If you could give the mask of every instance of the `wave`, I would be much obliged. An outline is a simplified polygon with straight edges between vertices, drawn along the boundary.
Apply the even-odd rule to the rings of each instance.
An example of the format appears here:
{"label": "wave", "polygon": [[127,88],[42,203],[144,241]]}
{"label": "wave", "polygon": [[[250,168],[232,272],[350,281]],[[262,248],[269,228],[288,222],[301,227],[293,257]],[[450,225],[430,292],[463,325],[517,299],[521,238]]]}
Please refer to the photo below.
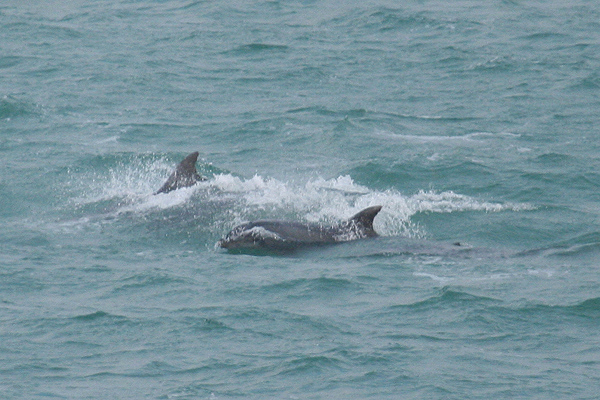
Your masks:
{"label": "wave", "polygon": [[113,322],[117,322],[117,321],[121,322],[130,320],[128,318],[123,316],[111,314],[107,312],[101,311],[97,311],[92,313],[79,315],[72,317],[72,320],[82,322],[103,321],[104,323],[108,320],[112,320]]}
{"label": "wave", "polygon": [[[8,121],[12,119],[12,118],[25,117],[32,115],[34,116],[40,114],[39,106],[25,101],[20,100],[11,96],[7,95],[0,99],[0,120],[4,120]],[[0,70],[1,68],[1,64],[7,62],[5,57],[0,59]]]}
{"label": "wave", "polygon": [[600,232],[588,232],[581,235],[578,235],[570,239],[555,243],[546,247],[531,250],[523,253],[523,255],[528,255],[541,254],[546,256],[559,257],[578,258],[592,257],[593,260],[600,251]]}
{"label": "wave", "polygon": [[234,53],[245,54],[250,54],[259,52],[270,51],[284,51],[288,50],[288,46],[284,45],[264,43],[253,43],[249,44],[243,45],[236,47],[233,51]]}
{"label": "wave", "polygon": [[474,294],[452,287],[447,286],[440,289],[433,295],[424,299],[405,304],[394,305],[383,308],[374,314],[381,316],[397,316],[398,314],[419,316],[425,313],[436,313],[445,310],[455,314],[464,320],[486,325],[493,324],[500,324],[508,328],[514,325],[519,325],[526,321],[534,321],[542,325],[552,325],[558,322],[571,322],[575,324],[589,323],[598,324],[597,320],[600,315],[600,298],[596,297],[582,300],[573,304],[538,304],[526,302],[522,303],[509,303],[497,298]]}
{"label": "wave", "polygon": [[405,308],[414,310],[417,309],[422,309],[437,308],[441,307],[445,308],[450,307],[454,308],[462,306],[474,307],[476,305],[488,307],[502,303],[501,301],[488,297],[475,295],[446,286],[440,289],[438,293],[428,298],[405,305],[392,306],[391,309]]}
{"label": "wave", "polygon": [[600,298],[596,297],[580,301],[574,304],[525,304],[521,306],[512,306],[507,305],[490,310],[498,317],[510,322],[518,322],[526,320],[531,321],[536,321],[540,324],[554,325],[558,322],[577,324],[588,323],[598,325],[598,317],[600,317]]}
{"label": "wave", "polygon": [[479,22],[462,19],[451,19],[446,16],[437,18],[433,13],[425,13],[407,8],[393,8],[381,6],[358,9],[342,10],[346,11],[322,22],[323,25],[330,26],[339,26],[348,28],[350,35],[354,36],[360,34],[377,37],[374,33],[394,33],[404,31],[422,33],[447,30],[453,31],[459,26],[471,29],[480,26]]}

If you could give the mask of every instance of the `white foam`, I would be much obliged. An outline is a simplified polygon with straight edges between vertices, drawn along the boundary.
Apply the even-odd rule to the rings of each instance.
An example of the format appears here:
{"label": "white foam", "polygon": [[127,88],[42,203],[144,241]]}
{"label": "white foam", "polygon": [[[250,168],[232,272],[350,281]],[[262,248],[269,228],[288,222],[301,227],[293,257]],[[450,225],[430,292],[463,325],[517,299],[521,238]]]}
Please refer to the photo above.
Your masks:
{"label": "white foam", "polygon": [[463,211],[474,211],[497,212],[509,210],[512,211],[521,211],[534,209],[533,205],[520,203],[496,203],[481,201],[469,196],[458,194],[451,191],[442,192],[426,191],[421,191],[407,199],[410,208],[415,212],[428,212],[447,213]]}
{"label": "white foam", "polygon": [[169,175],[173,167],[172,163],[164,160],[156,160],[149,163],[140,160],[127,164],[119,165],[104,172],[104,176],[94,175],[79,182],[78,186],[82,186],[82,195],[74,201],[82,205],[112,200],[117,206],[116,213],[138,212],[143,213],[180,206],[191,201],[202,201],[202,199],[191,200],[195,193],[203,191],[203,195],[215,201],[224,200],[222,210],[216,210],[215,219],[229,227],[258,217],[278,219],[296,219],[308,222],[335,223],[345,220],[367,207],[380,204],[384,207],[375,219],[374,228],[382,236],[397,236],[420,237],[425,236],[419,227],[410,220],[412,216],[421,212],[444,213],[468,211],[500,212],[505,210],[518,211],[532,209],[532,205],[524,204],[490,202],[453,192],[421,191],[411,195],[405,195],[395,189],[375,190],[356,183],[350,176],[344,175],[331,179],[313,178],[303,182],[290,181],[286,182],[257,175],[247,179],[229,174],[218,174],[209,180],[190,187],[159,195],[151,195]]}
{"label": "white foam", "polygon": [[118,212],[144,212],[153,209],[167,209],[185,204],[187,203],[194,193],[197,188],[195,187],[190,187],[188,188],[182,188],[165,194],[151,195],[147,195],[139,198],[139,201],[135,202],[132,204],[122,207]]}
{"label": "white foam", "polygon": [[417,277],[422,277],[429,278],[437,282],[444,284],[451,282],[455,279],[454,278],[438,276],[434,274],[430,273],[422,272],[414,272],[413,275]]}
{"label": "white foam", "polygon": [[489,132],[474,132],[461,135],[425,135],[403,134],[382,130],[380,130],[375,132],[381,136],[391,139],[400,140],[412,143],[427,144],[441,144],[445,143],[452,144],[456,143],[465,145],[469,144],[476,145],[483,143],[490,140],[499,139],[518,139],[522,135],[509,132],[501,132],[497,133]]}
{"label": "white foam", "polygon": [[118,198],[131,198],[133,202],[147,196],[155,191],[162,181],[166,180],[173,168],[173,164],[162,160],[146,163],[141,160],[135,160],[128,164],[121,163],[114,167],[109,168],[108,171],[91,173],[79,178],[74,184],[81,192],[80,196],[73,200],[81,204],[93,203]]}
{"label": "white foam", "polygon": [[[320,178],[312,179],[304,183],[284,182],[272,178],[266,179],[258,175],[246,180],[230,175],[217,175],[211,184],[223,192],[240,196],[239,210],[236,214],[240,222],[251,218],[253,211],[282,209],[283,214],[292,214],[307,222],[335,223],[349,218],[366,207],[374,205],[382,205],[383,209],[375,220],[375,229],[381,234],[387,236],[403,235],[413,237],[423,236],[419,228],[410,221],[410,217],[421,212],[447,213],[465,211],[501,212],[506,210],[519,211],[534,208],[528,204],[502,203],[487,202],[452,192],[421,191],[408,197],[396,190],[376,191],[355,183],[349,175],[327,180]],[[281,212],[273,218],[282,217]]]}

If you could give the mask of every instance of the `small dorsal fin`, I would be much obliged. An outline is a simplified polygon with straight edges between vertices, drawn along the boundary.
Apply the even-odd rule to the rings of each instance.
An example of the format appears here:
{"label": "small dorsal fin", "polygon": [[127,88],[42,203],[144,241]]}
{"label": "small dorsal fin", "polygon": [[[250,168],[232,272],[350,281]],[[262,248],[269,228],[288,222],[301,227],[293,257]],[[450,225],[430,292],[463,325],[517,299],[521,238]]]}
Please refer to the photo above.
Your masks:
{"label": "small dorsal fin", "polygon": [[200,152],[193,152],[187,156],[184,160],[179,163],[174,171],[160,189],[153,194],[167,193],[180,188],[193,186],[196,182],[207,180],[199,174],[196,169],[196,162]]}
{"label": "small dorsal fin", "polygon": [[364,209],[349,219],[349,222],[352,222],[359,226],[363,227],[365,230],[365,234],[370,237],[378,236],[373,227],[373,221],[375,217],[380,211],[382,208],[381,204],[376,206],[372,206]]}

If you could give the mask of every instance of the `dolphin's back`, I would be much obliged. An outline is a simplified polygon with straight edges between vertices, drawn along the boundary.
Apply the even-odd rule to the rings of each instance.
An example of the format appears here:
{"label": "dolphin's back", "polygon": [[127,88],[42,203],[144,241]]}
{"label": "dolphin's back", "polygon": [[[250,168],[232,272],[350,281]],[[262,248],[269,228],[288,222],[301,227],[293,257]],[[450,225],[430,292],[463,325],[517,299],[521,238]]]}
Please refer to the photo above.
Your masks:
{"label": "dolphin's back", "polygon": [[230,249],[251,248],[284,249],[292,249],[312,245],[319,245],[353,240],[378,236],[373,227],[373,219],[381,209],[381,206],[373,206],[360,212],[348,220],[334,226],[325,226],[320,224],[269,220],[263,220],[245,223],[236,227],[231,231],[218,243],[221,247]]}
{"label": "dolphin's back", "polygon": [[263,221],[258,221],[249,224],[249,228],[260,227],[278,236],[283,240],[290,242],[303,243],[324,243],[334,241],[333,232],[329,229],[317,224],[310,224],[297,222],[293,222],[273,220],[267,220]]}

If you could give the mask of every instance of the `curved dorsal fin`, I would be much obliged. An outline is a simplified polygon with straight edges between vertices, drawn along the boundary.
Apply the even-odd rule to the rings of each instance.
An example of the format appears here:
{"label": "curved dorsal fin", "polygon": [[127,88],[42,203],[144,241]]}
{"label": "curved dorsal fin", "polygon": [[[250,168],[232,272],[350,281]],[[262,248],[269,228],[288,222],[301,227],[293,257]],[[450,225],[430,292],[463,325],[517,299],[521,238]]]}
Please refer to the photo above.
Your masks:
{"label": "curved dorsal fin", "polygon": [[361,211],[348,220],[349,223],[353,223],[362,228],[364,228],[364,232],[367,237],[374,237],[379,235],[373,230],[373,221],[375,217],[380,211],[383,207],[381,205],[377,205],[366,208]]}
{"label": "curved dorsal fin", "polygon": [[174,171],[160,189],[153,194],[167,193],[180,188],[189,187],[200,181],[207,180],[199,174],[196,169],[196,162],[200,152],[193,152],[187,156],[184,160],[179,163]]}

